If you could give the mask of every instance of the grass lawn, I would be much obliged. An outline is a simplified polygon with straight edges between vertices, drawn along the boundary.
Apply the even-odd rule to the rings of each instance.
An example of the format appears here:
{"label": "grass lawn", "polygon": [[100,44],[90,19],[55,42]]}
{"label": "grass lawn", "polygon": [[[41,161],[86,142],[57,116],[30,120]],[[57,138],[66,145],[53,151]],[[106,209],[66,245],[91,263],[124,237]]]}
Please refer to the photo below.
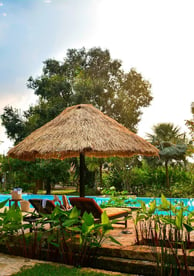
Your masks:
{"label": "grass lawn", "polygon": [[[78,195],[78,192],[77,194],[76,189],[65,189],[63,190],[52,190],[51,193],[52,195],[56,194],[54,195],[64,195],[62,194],[69,195],[67,194],[74,195]],[[44,194],[45,196],[45,190],[40,190],[39,189],[38,194]]]}
{"label": "grass lawn", "polygon": [[61,265],[41,264],[37,264],[32,268],[27,268],[23,267],[21,271],[17,273],[12,275],[13,276],[35,276],[33,275],[42,276],[49,276],[53,275],[62,276],[96,276],[94,275],[101,276],[113,275],[115,276],[128,275],[130,274],[126,274],[111,272],[101,272],[90,269],[81,269],[73,267],[68,267]]}

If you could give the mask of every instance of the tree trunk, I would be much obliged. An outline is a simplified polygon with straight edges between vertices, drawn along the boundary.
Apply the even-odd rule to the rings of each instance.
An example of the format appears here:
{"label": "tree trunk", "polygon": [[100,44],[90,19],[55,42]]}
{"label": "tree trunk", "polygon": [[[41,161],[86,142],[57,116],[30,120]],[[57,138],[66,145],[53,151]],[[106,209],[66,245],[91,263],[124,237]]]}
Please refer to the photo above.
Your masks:
{"label": "tree trunk", "polygon": [[166,187],[169,188],[170,188],[169,176],[168,165],[168,160],[166,160],[165,163],[166,177]]}
{"label": "tree trunk", "polygon": [[38,179],[38,180],[35,181],[35,187],[33,189],[33,194],[37,194],[39,189],[41,188],[42,181]]}
{"label": "tree trunk", "polygon": [[47,196],[48,195],[52,194],[51,193],[51,184],[49,180],[46,180],[46,184],[45,187]]}
{"label": "tree trunk", "polygon": [[102,165],[104,165],[100,162],[99,172],[100,176],[100,187],[104,186],[102,184]]}

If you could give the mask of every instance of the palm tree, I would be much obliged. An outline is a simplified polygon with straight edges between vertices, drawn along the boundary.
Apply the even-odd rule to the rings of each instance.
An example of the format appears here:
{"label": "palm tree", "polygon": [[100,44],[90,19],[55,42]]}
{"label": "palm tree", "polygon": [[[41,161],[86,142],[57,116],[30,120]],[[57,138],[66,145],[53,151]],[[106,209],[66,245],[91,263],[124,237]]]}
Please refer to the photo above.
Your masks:
{"label": "palm tree", "polygon": [[158,124],[153,126],[153,133],[155,134],[151,134],[147,133],[147,136],[150,141],[156,145],[160,144],[162,140],[163,141],[170,142],[174,144],[181,144],[184,140],[185,142],[185,133],[181,133],[181,131],[179,127],[174,125],[173,123],[160,123]]}
{"label": "palm tree", "polygon": [[147,133],[148,140],[157,147],[159,148],[160,152],[160,157],[164,162],[166,173],[166,186],[168,187],[170,186],[169,179],[168,165],[169,163],[172,159],[179,160],[184,160],[185,162],[185,155],[187,147],[185,133],[181,133],[181,131],[179,127],[174,125],[173,123],[159,123],[161,124],[154,125],[153,128],[153,134],[151,134]]}
{"label": "palm tree", "polygon": [[188,120],[186,121],[186,125],[188,128],[190,133],[191,139],[189,147],[189,152],[191,155],[191,157],[193,153],[194,155],[194,119],[190,120]]}

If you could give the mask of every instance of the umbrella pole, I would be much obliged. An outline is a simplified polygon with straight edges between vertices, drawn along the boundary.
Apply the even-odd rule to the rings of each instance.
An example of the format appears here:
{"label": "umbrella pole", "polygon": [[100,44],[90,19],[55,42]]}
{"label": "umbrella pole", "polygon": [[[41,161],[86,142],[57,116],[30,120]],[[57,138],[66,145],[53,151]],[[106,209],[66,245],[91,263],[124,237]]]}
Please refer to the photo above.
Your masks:
{"label": "umbrella pole", "polygon": [[85,195],[85,185],[84,180],[85,164],[85,157],[84,153],[80,153],[80,197],[84,197]]}

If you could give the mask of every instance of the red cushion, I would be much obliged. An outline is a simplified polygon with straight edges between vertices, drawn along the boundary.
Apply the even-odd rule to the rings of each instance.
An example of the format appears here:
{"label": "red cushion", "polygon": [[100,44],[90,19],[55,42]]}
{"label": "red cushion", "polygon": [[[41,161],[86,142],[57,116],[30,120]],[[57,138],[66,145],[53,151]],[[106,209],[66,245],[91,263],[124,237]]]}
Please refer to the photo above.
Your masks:
{"label": "red cushion", "polygon": [[94,199],[90,198],[80,197],[70,197],[69,199],[72,206],[76,206],[76,208],[81,210],[81,212],[82,216],[84,212],[92,213],[95,218],[100,218],[102,213],[103,213],[102,209],[99,206]]}

